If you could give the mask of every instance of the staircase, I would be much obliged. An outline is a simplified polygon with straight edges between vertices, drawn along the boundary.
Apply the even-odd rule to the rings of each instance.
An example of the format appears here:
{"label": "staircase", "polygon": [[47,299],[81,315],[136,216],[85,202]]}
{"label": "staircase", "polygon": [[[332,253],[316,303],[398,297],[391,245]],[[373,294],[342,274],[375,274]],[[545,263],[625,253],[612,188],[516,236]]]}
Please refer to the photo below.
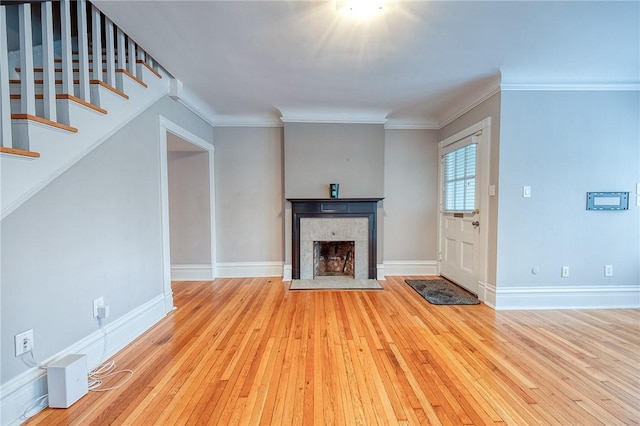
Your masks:
{"label": "staircase", "polygon": [[138,45],[94,6],[85,0],[62,1],[18,2],[0,5],[0,130],[1,218],[5,217],[116,131],[168,92],[170,76]]}

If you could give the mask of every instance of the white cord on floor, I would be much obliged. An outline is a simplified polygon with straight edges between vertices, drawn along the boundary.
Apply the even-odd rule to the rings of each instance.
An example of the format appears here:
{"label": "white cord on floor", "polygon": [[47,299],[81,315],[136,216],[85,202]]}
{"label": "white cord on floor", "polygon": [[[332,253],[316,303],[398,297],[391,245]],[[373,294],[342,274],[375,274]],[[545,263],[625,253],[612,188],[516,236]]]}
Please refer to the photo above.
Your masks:
{"label": "white cord on floor", "polygon": [[[122,386],[133,377],[135,371],[128,369],[115,371],[116,365],[114,361],[107,361],[94,369],[89,375],[89,391],[101,392],[113,390],[120,388]],[[128,375],[122,382],[115,386],[107,388],[101,388],[104,379],[123,373],[127,373]]]}

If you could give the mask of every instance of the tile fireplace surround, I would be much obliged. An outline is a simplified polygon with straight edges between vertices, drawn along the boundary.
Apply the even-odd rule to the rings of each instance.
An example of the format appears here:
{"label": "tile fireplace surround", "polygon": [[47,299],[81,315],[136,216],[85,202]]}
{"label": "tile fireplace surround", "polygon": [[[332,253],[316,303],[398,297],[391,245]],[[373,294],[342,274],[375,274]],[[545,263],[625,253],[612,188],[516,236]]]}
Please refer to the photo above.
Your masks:
{"label": "tile fireplace surround", "polygon": [[354,275],[355,279],[368,279],[368,219],[365,217],[355,218],[301,218],[300,223],[300,279],[314,279],[314,241],[355,241],[355,262]]}
{"label": "tile fireplace surround", "polygon": [[292,279],[313,279],[314,241],[355,241],[355,279],[377,279],[377,203],[383,198],[349,198],[347,199],[288,199],[292,205]]}

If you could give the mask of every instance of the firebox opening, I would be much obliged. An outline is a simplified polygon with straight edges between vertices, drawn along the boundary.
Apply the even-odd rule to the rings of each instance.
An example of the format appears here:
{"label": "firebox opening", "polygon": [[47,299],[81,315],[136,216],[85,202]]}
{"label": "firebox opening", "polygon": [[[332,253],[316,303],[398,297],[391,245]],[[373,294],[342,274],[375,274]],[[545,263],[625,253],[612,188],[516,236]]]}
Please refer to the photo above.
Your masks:
{"label": "firebox opening", "polygon": [[325,276],[338,276],[355,278],[354,268],[355,262],[355,241],[314,241],[314,277]]}

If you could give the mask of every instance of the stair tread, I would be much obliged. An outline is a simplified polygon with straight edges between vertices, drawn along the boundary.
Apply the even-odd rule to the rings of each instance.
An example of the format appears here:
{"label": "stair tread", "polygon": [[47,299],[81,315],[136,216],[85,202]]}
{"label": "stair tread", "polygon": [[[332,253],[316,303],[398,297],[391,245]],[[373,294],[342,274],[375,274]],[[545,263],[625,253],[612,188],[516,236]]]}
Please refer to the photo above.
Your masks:
{"label": "stair tread", "polygon": [[141,60],[137,60],[136,63],[144,66],[155,75],[159,78],[162,79],[162,75],[157,71],[150,65],[145,61]]}
{"label": "stair tread", "polygon": [[[22,80],[16,79],[12,79],[8,81],[11,84],[20,84]],[[33,84],[44,84],[44,80],[42,79],[35,79]],[[61,79],[56,79],[54,83],[59,85],[63,84]],[[78,84],[81,82],[77,79],[74,79],[73,82],[74,84]]]}
{"label": "stair tread", "polygon": [[[108,114],[107,110],[104,109],[89,102],[70,94],[56,94],[56,100],[70,100],[77,103],[81,104],[86,107],[94,110],[103,114]],[[10,97],[11,100],[19,100],[23,97],[19,94],[11,94]],[[44,94],[35,94],[35,100],[44,100]]]}
{"label": "stair tread", "polygon": [[[54,58],[54,62],[57,63],[61,63],[63,62],[61,58]],[[71,62],[75,63],[79,63],[81,61],[78,59],[72,59]],[[108,61],[106,59],[102,59],[102,62],[105,63]],[[88,59],[88,62],[93,62],[93,59],[89,58],[91,59]],[[128,62],[128,59],[125,61]]]}
{"label": "stair tread", "polygon": [[107,110],[104,109],[99,107],[73,95],[69,94],[57,94],[56,99],[64,100],[64,99],[73,101],[93,110],[94,110],[103,114],[107,114]]}
{"label": "stair tread", "polygon": [[[34,66],[33,71],[38,73],[43,72],[44,72],[44,68],[40,67],[35,67]],[[59,73],[63,72],[62,68],[54,68],[54,72]],[[74,68],[71,70],[75,73],[79,72],[81,70],[78,68]],[[21,72],[21,68],[16,66],[15,71],[19,73]],[[88,68],[89,72],[93,72],[94,68]],[[105,72],[108,70],[104,67],[101,71]]]}
{"label": "stair tread", "polygon": [[148,86],[148,85],[141,80],[136,77],[135,75],[131,74],[128,70],[124,69],[115,69],[116,73],[121,73],[126,75],[133,80],[145,88],[149,87]]}
{"label": "stair tread", "polygon": [[28,120],[33,121],[49,126],[53,127],[73,133],[77,133],[78,129],[74,127],[60,123],[49,120],[44,118],[35,116],[30,114],[21,113],[11,114],[11,120]]}
{"label": "stair tread", "polygon": [[36,158],[40,157],[40,153],[36,152],[13,148],[4,147],[0,147],[0,153],[28,157]]}
{"label": "stair tread", "polygon": [[129,96],[123,92],[112,86],[107,83],[100,80],[90,80],[90,84],[96,84],[101,86],[124,98],[125,99],[129,99]]}

